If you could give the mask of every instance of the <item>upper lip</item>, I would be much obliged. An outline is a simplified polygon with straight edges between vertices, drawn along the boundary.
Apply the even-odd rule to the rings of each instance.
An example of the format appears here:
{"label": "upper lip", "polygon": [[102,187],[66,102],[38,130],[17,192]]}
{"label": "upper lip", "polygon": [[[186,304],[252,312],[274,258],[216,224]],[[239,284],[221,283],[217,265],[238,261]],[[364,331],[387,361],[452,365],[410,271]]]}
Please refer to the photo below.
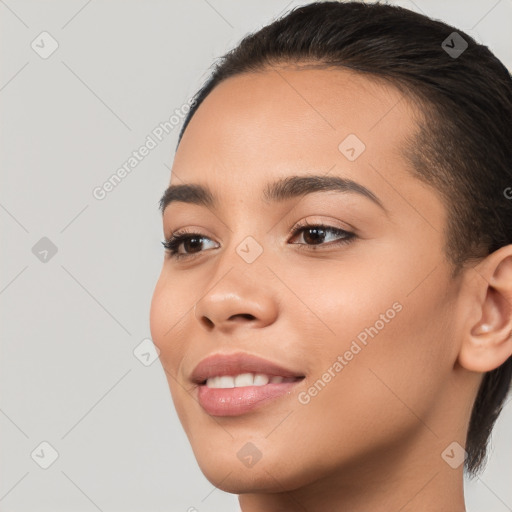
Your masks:
{"label": "upper lip", "polygon": [[234,376],[243,373],[256,373],[265,374],[271,376],[294,377],[304,377],[304,375],[257,356],[240,352],[229,354],[222,354],[218,353],[209,356],[200,361],[193,371],[190,378],[195,383],[199,384],[203,383],[210,377],[230,375]]}

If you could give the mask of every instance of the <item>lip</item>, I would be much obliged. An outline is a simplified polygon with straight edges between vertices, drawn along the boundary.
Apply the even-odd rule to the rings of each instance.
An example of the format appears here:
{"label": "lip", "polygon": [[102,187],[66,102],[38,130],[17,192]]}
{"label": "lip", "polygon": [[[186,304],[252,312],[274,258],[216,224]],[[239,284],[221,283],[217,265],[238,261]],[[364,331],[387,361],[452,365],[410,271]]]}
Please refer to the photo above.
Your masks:
{"label": "lip", "polygon": [[194,369],[190,377],[191,381],[196,384],[203,384],[208,378],[216,376],[237,375],[243,373],[261,373],[271,376],[294,377],[305,377],[301,373],[281,366],[271,361],[249,354],[240,352],[229,354],[214,354],[203,359]]}
{"label": "lip", "polygon": [[[265,359],[241,352],[232,354],[214,354],[202,360],[196,367],[191,375],[191,379],[196,385],[195,394],[200,404],[207,413],[213,416],[236,416],[241,415],[267,404],[271,401],[291,392],[292,388],[303,380],[304,375]],[[242,373],[261,373],[271,376],[296,377],[297,381],[277,383],[271,383],[261,386],[247,386],[232,388],[207,388],[206,381],[209,377],[228,375],[234,376]]]}
{"label": "lip", "polygon": [[267,384],[262,386],[250,386],[235,388],[209,388],[205,385],[199,385],[196,391],[198,400],[202,408],[209,414],[213,416],[238,416],[260,408],[267,404],[271,401],[290,393],[293,387],[302,382],[302,379],[292,382]]}

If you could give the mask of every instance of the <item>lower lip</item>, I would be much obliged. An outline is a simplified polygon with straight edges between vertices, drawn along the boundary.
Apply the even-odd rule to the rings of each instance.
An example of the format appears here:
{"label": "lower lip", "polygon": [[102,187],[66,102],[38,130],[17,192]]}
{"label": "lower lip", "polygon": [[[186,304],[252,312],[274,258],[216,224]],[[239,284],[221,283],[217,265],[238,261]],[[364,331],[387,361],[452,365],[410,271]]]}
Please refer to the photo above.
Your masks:
{"label": "lower lip", "polygon": [[271,400],[287,394],[292,388],[303,379],[297,381],[282,383],[271,383],[261,386],[247,386],[235,388],[210,388],[205,385],[198,386],[198,399],[200,404],[208,414],[215,416],[236,416],[241,415],[267,404]]}

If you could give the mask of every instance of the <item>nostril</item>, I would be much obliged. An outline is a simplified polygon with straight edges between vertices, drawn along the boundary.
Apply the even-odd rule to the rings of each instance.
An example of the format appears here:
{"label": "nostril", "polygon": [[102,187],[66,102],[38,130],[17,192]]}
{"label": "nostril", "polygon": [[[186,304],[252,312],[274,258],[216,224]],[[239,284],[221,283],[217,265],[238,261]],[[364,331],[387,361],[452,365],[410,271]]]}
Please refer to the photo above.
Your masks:
{"label": "nostril", "polygon": [[233,315],[229,318],[232,319],[237,317],[241,317],[246,319],[251,320],[255,319],[255,316],[251,314],[235,314],[237,315]]}
{"label": "nostril", "polygon": [[205,316],[203,316],[200,320],[201,323],[202,321],[205,325],[207,329],[211,329],[215,326],[214,322],[207,317]]}

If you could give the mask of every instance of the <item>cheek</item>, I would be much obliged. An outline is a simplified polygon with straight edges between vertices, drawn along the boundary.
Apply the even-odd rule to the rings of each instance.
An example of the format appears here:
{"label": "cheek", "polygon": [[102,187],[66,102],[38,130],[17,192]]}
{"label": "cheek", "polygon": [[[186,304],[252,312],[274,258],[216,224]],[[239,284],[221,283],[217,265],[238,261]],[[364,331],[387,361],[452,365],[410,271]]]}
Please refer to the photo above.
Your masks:
{"label": "cheek", "polygon": [[[280,426],[284,444],[287,436],[293,435],[295,439],[307,441],[311,454],[322,454],[322,463],[327,468],[343,462],[348,464],[355,458],[387,449],[400,449],[406,439],[416,435],[432,436],[429,426],[436,430],[435,424],[431,419],[444,384],[450,365],[439,336],[443,335],[440,329],[428,319],[438,306],[426,302],[424,296],[421,305],[423,312],[418,310],[418,301],[408,301],[406,297],[400,297],[403,308],[387,323],[373,336],[369,334],[365,344],[358,341],[357,335],[345,337],[340,335],[336,344],[331,344],[329,349],[323,348],[324,353],[307,384],[306,393],[290,424]],[[344,360],[341,371],[336,372],[335,364],[341,354]],[[370,324],[362,323],[359,332],[376,323],[374,317]],[[298,455],[297,465],[303,463]],[[354,341],[358,344],[360,348],[355,348]]]}
{"label": "cheek", "polygon": [[187,349],[184,344],[187,339],[183,331],[191,305],[178,298],[182,296],[182,290],[175,286],[169,286],[163,272],[154,290],[150,308],[150,329],[153,342],[160,352],[159,358],[167,380],[176,411],[182,423],[187,424],[186,411],[183,406],[185,396],[180,394],[184,389],[175,382],[179,375],[180,364]]}
{"label": "cheek", "polygon": [[[308,280],[309,286],[296,281],[295,290],[299,296],[307,297],[308,305],[318,315],[297,315],[298,331],[304,333],[303,340],[309,340],[314,369],[307,381],[307,389],[302,401],[315,414],[308,414],[309,421],[322,417],[327,421],[322,425],[339,425],[329,433],[335,437],[353,436],[354,442],[360,434],[359,428],[364,429],[378,421],[381,425],[380,432],[388,425],[390,435],[418,425],[418,418],[428,415],[448,378],[456,355],[451,338],[449,317],[451,309],[450,301],[444,293],[448,286],[442,273],[427,280],[411,293],[420,278],[413,273],[427,274],[429,269],[419,273],[409,263],[407,267],[398,265],[379,272],[356,272],[352,266],[349,273],[338,268],[335,272],[312,274]],[[356,425],[356,431],[349,430]]]}
{"label": "cheek", "polygon": [[182,343],[177,343],[177,340],[187,340],[183,333],[188,316],[193,313],[189,310],[193,305],[193,299],[188,300],[184,295],[185,290],[181,286],[171,285],[165,275],[163,270],[153,293],[150,309],[150,329],[153,342],[157,346],[160,351],[160,359],[165,369],[172,372],[175,375],[180,358],[185,348]]}

